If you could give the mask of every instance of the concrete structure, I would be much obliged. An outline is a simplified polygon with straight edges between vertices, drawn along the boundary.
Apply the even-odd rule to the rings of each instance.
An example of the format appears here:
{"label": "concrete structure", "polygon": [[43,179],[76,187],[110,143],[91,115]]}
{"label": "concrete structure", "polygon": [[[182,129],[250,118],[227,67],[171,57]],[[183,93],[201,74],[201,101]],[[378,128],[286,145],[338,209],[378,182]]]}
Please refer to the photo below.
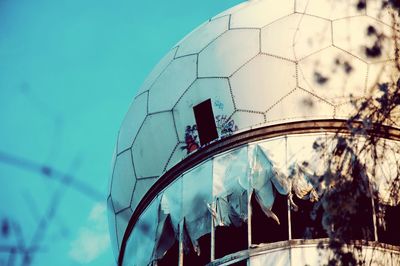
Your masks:
{"label": "concrete structure", "polygon": [[[317,0],[260,0],[245,2],[219,14],[203,24],[174,46],[153,70],[138,91],[121,127],[114,157],[113,170],[108,201],[110,228],[115,255],[123,265],[205,265],[319,265],[329,256],[316,248],[317,244],[325,241],[326,235],[321,225],[321,214],[317,213],[314,220],[309,217],[321,191],[310,179],[322,171],[324,165],[312,145],[318,139],[328,139],[332,133],[344,128],[344,121],[355,111],[350,99],[361,99],[372,92],[377,83],[397,80],[399,74],[395,66],[395,38],[379,39],[378,35],[393,36],[396,28],[390,8],[381,10],[380,1],[367,1],[365,7],[357,1]],[[371,229],[375,235],[365,245],[365,255],[393,262],[395,256],[398,264],[399,227],[388,228],[395,233],[391,239],[377,234],[392,234],[381,230],[373,211],[370,213]],[[378,186],[376,190],[384,196],[385,185]],[[373,48],[378,40],[380,51],[378,55]],[[396,136],[390,142],[397,146]]]}

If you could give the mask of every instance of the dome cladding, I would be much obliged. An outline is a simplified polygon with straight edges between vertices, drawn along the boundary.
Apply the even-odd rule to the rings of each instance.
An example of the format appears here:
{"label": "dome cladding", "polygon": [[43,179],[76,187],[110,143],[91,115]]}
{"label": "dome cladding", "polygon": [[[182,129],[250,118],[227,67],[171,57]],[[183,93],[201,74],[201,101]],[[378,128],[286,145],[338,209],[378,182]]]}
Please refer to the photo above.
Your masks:
{"label": "dome cladding", "polygon": [[245,2],[210,19],[178,43],[155,67],[138,91],[120,129],[108,203],[112,230],[116,232],[113,242],[116,250],[120,248],[122,237],[131,214],[145,193],[162,174],[198,148],[200,144],[193,107],[204,101],[210,99],[219,137],[257,127],[303,120],[347,118],[354,108],[350,101],[367,96],[377,83],[397,80],[399,74],[395,67],[395,47],[399,34],[399,18],[388,8],[383,10],[377,5],[379,1],[367,1],[365,7],[357,6],[358,1],[316,0],[261,0]]}

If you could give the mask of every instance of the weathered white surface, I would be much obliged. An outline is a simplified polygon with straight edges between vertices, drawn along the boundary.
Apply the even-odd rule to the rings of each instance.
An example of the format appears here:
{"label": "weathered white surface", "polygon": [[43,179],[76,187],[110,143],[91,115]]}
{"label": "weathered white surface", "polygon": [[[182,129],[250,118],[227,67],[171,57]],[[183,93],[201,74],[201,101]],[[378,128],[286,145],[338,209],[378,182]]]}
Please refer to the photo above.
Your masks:
{"label": "weathered white surface", "polygon": [[[373,88],[375,83],[395,80],[400,76],[392,67],[394,40],[389,38],[382,42],[382,55],[375,57],[365,56],[366,45],[372,46],[376,37],[367,34],[367,27],[373,25],[378,33],[391,36],[393,23],[390,9],[379,15],[375,1],[367,1],[367,8],[359,11],[355,6],[358,1],[316,0],[287,0],[281,1],[259,0],[245,2],[216,16],[202,25],[176,45],[152,71],[141,87],[121,127],[116,158],[116,179],[111,182],[115,185],[110,194],[115,208],[110,210],[110,216],[128,206],[132,197],[131,207],[135,208],[141,198],[162,173],[181,161],[188,153],[185,147],[186,127],[194,125],[193,106],[208,98],[212,98],[215,117],[219,130],[228,124],[232,131],[242,131],[254,127],[322,118],[346,118],[354,111],[349,103],[350,95],[357,98],[365,97]],[[133,161],[124,168],[121,163],[125,155],[124,150],[132,154]],[[138,179],[152,177],[149,182],[143,181],[140,186],[133,180],[135,173]]]}

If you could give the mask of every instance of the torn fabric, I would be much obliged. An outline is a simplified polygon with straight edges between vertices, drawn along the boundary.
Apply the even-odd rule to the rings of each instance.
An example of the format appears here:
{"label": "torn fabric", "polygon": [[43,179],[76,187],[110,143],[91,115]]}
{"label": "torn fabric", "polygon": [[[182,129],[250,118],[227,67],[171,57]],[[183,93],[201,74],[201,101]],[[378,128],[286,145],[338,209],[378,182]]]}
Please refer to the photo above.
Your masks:
{"label": "torn fabric", "polygon": [[303,167],[295,163],[290,167],[291,171],[292,192],[299,198],[302,199],[308,199],[313,202],[318,201],[319,197],[319,196],[312,182],[313,175],[309,172]]}
{"label": "torn fabric", "polygon": [[[259,145],[255,145],[251,151],[251,187],[256,199],[266,216],[271,218],[280,224],[279,218],[277,216],[272,210],[275,198],[277,192],[283,195],[287,195],[290,190],[290,182],[284,173],[284,169],[279,169],[283,166],[273,161],[269,151],[262,149]],[[282,166],[280,168],[276,166]]]}
{"label": "torn fabric", "polygon": [[247,146],[245,146],[213,159],[213,203],[208,206],[213,216],[214,222],[216,226],[240,226],[243,222],[247,221],[247,197],[249,166]]}

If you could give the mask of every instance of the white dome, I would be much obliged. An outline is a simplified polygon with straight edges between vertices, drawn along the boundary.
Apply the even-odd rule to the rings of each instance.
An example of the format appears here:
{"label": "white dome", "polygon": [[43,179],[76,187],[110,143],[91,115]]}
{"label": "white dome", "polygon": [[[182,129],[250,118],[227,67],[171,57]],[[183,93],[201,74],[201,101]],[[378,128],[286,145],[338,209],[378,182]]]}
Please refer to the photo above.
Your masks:
{"label": "white dome", "polygon": [[[393,81],[398,73],[394,68],[395,51],[393,37],[379,41],[379,51],[371,49],[377,41],[379,33],[392,37],[394,28],[390,9],[379,13],[381,1],[367,1],[367,8],[357,8],[358,1],[316,0],[261,0],[242,3],[212,18],[182,40],[165,56],[153,70],[138,91],[120,129],[109,198],[110,226],[117,231],[114,240],[115,250],[119,249],[126,226],[133,211],[145,193],[161,175],[188,155],[187,136],[195,136],[196,132],[186,130],[196,124],[192,107],[210,98],[220,138],[226,132],[231,134],[256,127],[301,120],[347,118],[352,110],[349,97],[361,98],[367,95],[377,81]],[[368,26],[372,32],[367,32]]]}

